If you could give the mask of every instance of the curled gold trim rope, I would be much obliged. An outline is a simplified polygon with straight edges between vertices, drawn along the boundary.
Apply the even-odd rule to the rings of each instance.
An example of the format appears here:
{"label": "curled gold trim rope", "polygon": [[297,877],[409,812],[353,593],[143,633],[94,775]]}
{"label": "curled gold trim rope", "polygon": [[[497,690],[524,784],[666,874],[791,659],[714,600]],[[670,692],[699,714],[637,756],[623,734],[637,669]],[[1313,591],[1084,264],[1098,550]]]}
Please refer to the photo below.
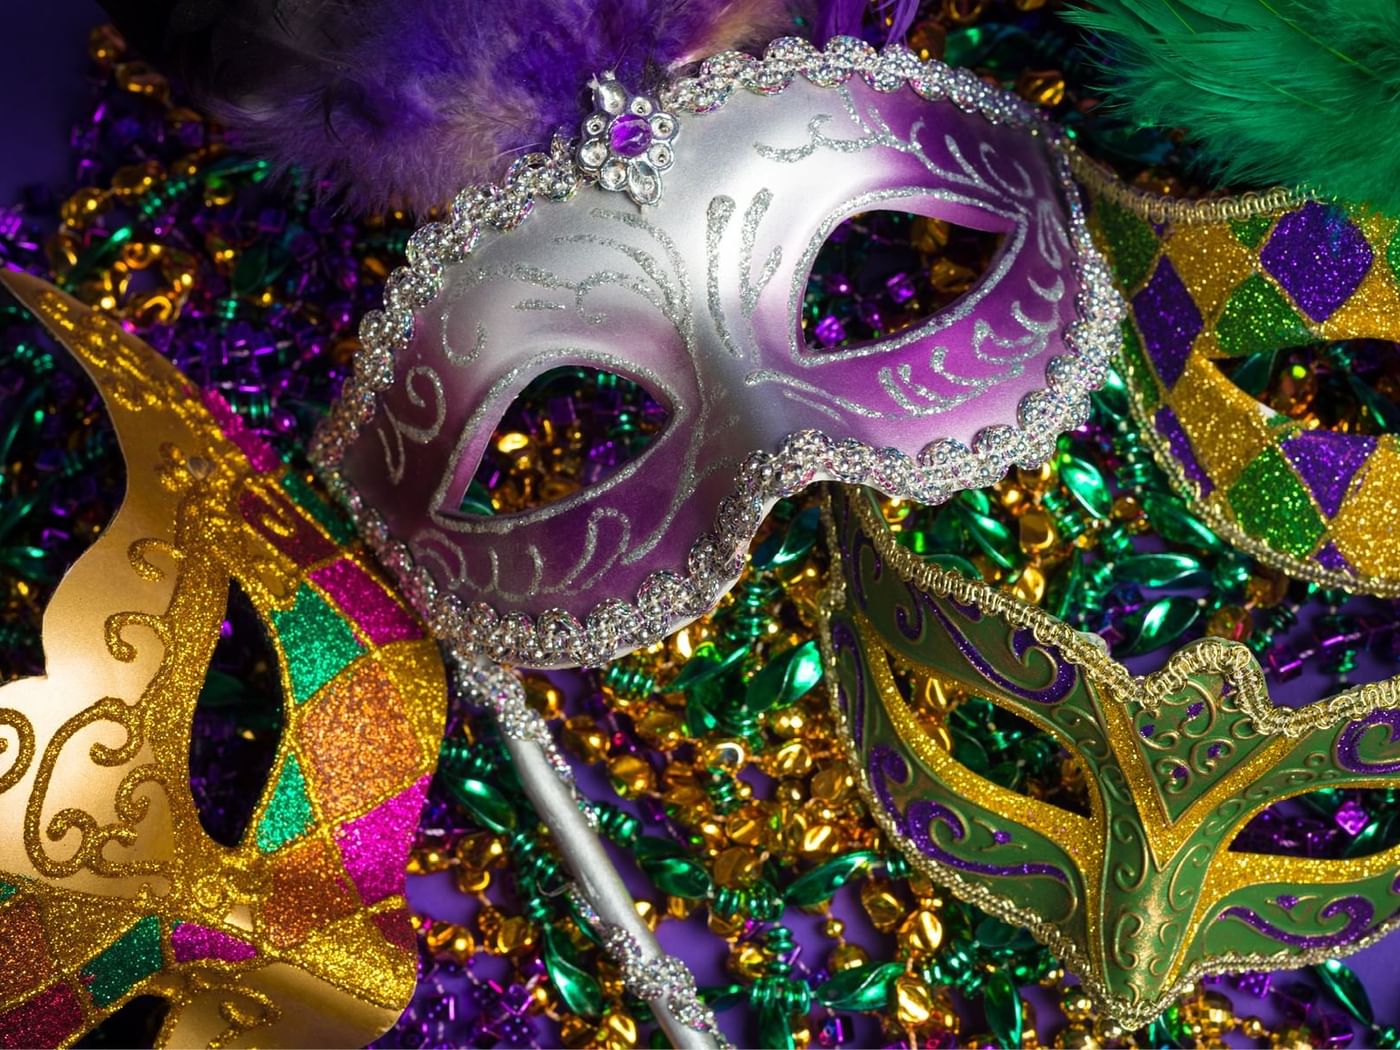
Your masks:
{"label": "curled gold trim rope", "polygon": [[1262,192],[1252,191],[1226,198],[1187,199],[1170,197],[1138,188],[1126,183],[1100,163],[1092,159],[1074,145],[1066,150],[1073,176],[1095,196],[1105,199],[1150,222],[1180,225],[1199,225],[1246,219],[1292,209],[1313,198],[1282,187]]}

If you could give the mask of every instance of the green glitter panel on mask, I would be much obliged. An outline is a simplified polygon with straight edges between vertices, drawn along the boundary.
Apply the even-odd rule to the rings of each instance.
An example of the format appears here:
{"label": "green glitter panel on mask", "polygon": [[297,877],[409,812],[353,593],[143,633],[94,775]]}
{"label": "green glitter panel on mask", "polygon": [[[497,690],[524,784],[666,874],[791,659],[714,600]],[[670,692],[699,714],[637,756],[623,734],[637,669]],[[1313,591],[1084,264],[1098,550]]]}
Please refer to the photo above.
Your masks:
{"label": "green glitter panel on mask", "polygon": [[1247,278],[1230,294],[1216,328],[1219,344],[1226,354],[1233,357],[1284,348],[1309,341],[1311,337],[1301,318],[1281,293],[1262,275],[1256,274]]}
{"label": "green glitter panel on mask", "polygon": [[1148,366],[1139,337],[1130,319],[1126,319],[1121,324],[1122,338],[1122,355],[1128,366],[1145,410],[1150,413],[1157,408],[1160,401],[1160,396],[1155,375]]}
{"label": "green glitter panel on mask", "polygon": [[1258,247],[1275,222],[1274,216],[1260,215],[1240,220],[1230,220],[1230,227],[1237,240],[1244,246],[1252,250]]}
{"label": "green glitter panel on mask", "polygon": [[281,485],[296,505],[313,517],[336,543],[344,545],[354,537],[354,531],[349,521],[316,493],[296,470],[290,469],[282,476]]}
{"label": "green glitter panel on mask", "polygon": [[363,651],[348,622],[314,591],[304,584],[299,588],[293,609],[272,612],[271,618],[286,656],[294,699],[298,704],[303,703],[340,672]]}
{"label": "green glitter panel on mask", "polygon": [[84,967],[81,974],[93,1002],[99,1007],[104,1007],[118,1000],[140,981],[161,969],[163,965],[160,922],[157,916],[149,916],[142,919]]}
{"label": "green glitter panel on mask", "polygon": [[1394,279],[1400,282],[1400,228],[1392,237],[1387,247],[1386,256]]}
{"label": "green glitter panel on mask", "polygon": [[1255,458],[1241,473],[1228,492],[1228,501],[1241,527],[1248,533],[1265,541],[1272,547],[1298,558],[1310,555],[1325,532],[1325,527],[1302,483],[1277,449],[1270,447]]}
{"label": "green glitter panel on mask", "polygon": [[0,881],[0,904],[5,903],[18,892],[18,887],[12,884]]}
{"label": "green glitter panel on mask", "polygon": [[257,826],[257,846],[263,853],[271,853],[302,835],[314,820],[310,801],[307,795],[305,780],[295,754],[289,754],[267,808]]}
{"label": "green glitter panel on mask", "polygon": [[1158,253],[1158,239],[1152,228],[1142,220],[1107,199],[1101,199],[1096,205],[1096,218],[1109,246],[1112,264],[1120,286],[1128,293],[1139,286],[1149,273]]}

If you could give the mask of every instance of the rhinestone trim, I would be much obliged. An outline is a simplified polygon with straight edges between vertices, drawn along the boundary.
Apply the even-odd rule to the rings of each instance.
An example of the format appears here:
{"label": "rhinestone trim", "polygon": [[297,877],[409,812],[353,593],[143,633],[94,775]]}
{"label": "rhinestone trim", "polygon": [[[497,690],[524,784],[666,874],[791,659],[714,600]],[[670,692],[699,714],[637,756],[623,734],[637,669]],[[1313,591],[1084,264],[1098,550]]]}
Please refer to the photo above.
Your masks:
{"label": "rhinestone trim", "polygon": [[414,332],[414,312],[442,292],[444,268],[469,256],[484,228],[507,231],[525,221],[536,200],[565,201],[589,178],[576,163],[576,145],[556,135],[548,151],[516,160],[501,183],[465,189],[454,201],[451,220],[423,225],[408,242],[406,265],[394,271],[387,282],[383,308],[366,314],[359,328],[363,347],[337,402],[313,439],[309,456],[331,492],[347,507],[361,533],[439,638],[500,661],[538,667],[598,664],[659,639],[713,607],[738,577],[757,528],[774,503],[819,480],[871,485],[887,493],[929,504],[941,503],[963,489],[984,487],[999,480],[1014,463],[1034,468],[1052,454],[1058,433],[1081,426],[1089,413],[1089,392],[1102,384],[1126,311],[1104,259],[1092,242],[1070,163],[1074,147],[1027,102],[989,85],[971,71],[920,60],[903,46],[879,51],[854,38],[836,37],[822,51],[800,38],[777,39],[761,58],[730,51],[705,60],[698,75],[669,84],[658,96],[665,111],[701,114],[716,111],[737,91],[776,95],[800,76],[819,86],[834,87],[857,75],[878,91],[891,92],[909,86],[925,99],[950,102],[993,123],[1027,128],[1045,138],[1055,152],[1058,178],[1065,192],[1080,289],[1076,304],[1079,316],[1065,334],[1072,354],[1056,357],[1046,367],[1047,388],[1025,395],[1018,408],[1018,426],[990,426],[977,433],[970,447],[949,438],[930,444],[917,458],[809,429],[790,435],[775,452],[753,452],[738,470],[732,494],[721,501],[712,530],[693,543],[686,566],[652,572],[632,603],[612,598],[597,604],[584,621],[559,608],[533,618],[446,595],[339,472],[345,452],[375,411],[377,394],[392,385],[394,353],[407,346]]}

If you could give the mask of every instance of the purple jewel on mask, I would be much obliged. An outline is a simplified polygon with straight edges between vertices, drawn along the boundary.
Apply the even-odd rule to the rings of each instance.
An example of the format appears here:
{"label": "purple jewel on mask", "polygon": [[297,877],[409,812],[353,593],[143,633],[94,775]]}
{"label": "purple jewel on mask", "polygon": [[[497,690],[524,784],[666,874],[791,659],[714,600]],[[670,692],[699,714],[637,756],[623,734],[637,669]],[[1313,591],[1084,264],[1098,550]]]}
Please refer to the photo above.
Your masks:
{"label": "purple jewel on mask", "polygon": [[612,151],[619,156],[630,158],[642,155],[652,143],[653,136],[649,122],[644,117],[628,113],[614,119],[609,129],[609,144]]}
{"label": "purple jewel on mask", "polygon": [[[390,310],[365,320],[367,355],[386,353],[375,402],[317,457],[339,472],[367,516],[360,521],[437,630],[460,644],[527,667],[596,662],[647,643],[709,609],[734,582],[761,519],[775,501],[821,479],[871,484],[893,495],[933,503],[997,479],[1012,462],[1037,463],[1053,451],[1056,433],[1073,426],[1118,342],[1122,305],[1086,232],[1057,134],[1020,101],[991,90],[970,72],[920,64],[898,49],[854,60],[833,52],[824,63],[870,63],[833,88],[792,75],[794,40],[778,60],[724,84],[717,74],[639,97],[606,76],[598,80],[580,146],[515,170],[523,190],[483,192],[460,222],[476,231],[466,252],[444,228],[431,232],[422,267],[390,279]],[[495,517],[461,510],[484,449],[513,399],[538,375],[564,366],[619,374],[642,387],[670,418],[643,453],[592,485],[538,509]],[[868,342],[852,343],[834,316],[803,330],[803,292],[823,243],[853,215],[879,209],[907,212],[1000,235],[1004,242],[986,274],[959,300],[921,323]],[[884,66],[925,86],[876,91],[870,80]]]}

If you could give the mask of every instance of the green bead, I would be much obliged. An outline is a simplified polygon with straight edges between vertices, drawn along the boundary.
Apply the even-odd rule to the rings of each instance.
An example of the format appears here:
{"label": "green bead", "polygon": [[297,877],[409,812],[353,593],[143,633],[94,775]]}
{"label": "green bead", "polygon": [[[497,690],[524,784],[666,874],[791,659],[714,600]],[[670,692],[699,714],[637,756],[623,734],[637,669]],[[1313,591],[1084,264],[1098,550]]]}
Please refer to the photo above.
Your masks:
{"label": "green bead", "polygon": [[1347,966],[1336,960],[1327,960],[1309,969],[1331,996],[1355,1019],[1367,1025],[1373,1024],[1375,1020],[1374,1012],[1365,988],[1355,973]]}
{"label": "green bead", "polygon": [[592,976],[575,962],[571,946],[553,925],[544,925],[542,958],[550,978],[564,1003],[573,1013],[588,1017],[595,1017],[601,1014],[603,1007],[603,998],[600,986]]}
{"label": "green bead", "polygon": [[1020,998],[1009,974],[1003,969],[988,975],[983,983],[982,996],[984,1011],[987,1023],[999,1046],[1008,1047],[1020,1047],[1023,1034],[1023,1016]]}
{"label": "green bead", "polygon": [[497,789],[482,781],[474,778],[448,777],[447,784],[451,795],[485,827],[498,833],[510,832],[516,826],[516,814],[505,798]]}
{"label": "green bead", "polygon": [[815,640],[809,640],[770,659],[762,669],[749,680],[745,690],[743,708],[748,714],[755,715],[787,707],[805,695],[821,681],[823,672],[820,653]]}
{"label": "green bead", "polygon": [[816,1000],[830,1009],[838,1011],[871,1011],[881,1009],[888,1001],[896,979],[905,969],[900,963],[869,963],[843,970],[820,985],[815,992]]}
{"label": "green bead", "polygon": [[1099,519],[1107,519],[1112,503],[1112,495],[1104,478],[1096,467],[1079,457],[1069,455],[1061,458],[1059,469],[1060,480],[1079,504],[1092,516]]}
{"label": "green bead", "polygon": [[1136,622],[1136,632],[1129,635],[1129,640],[1117,655],[1138,655],[1168,645],[1187,631],[1200,618],[1202,610],[1196,598],[1178,595],[1157,599],[1139,616],[1132,617]]}
{"label": "green bead", "polygon": [[1176,497],[1160,492],[1145,492],[1142,497],[1142,505],[1151,524],[1163,538],[1170,541],[1219,553],[1225,550],[1224,544],[1208,527],[1188,511]]}
{"label": "green bead", "polygon": [[1191,587],[1206,583],[1209,574],[1199,559],[1184,554],[1168,553],[1149,553],[1135,556],[1116,562],[1112,573],[1114,577],[1144,586],[1157,588],[1169,586]]}
{"label": "green bead", "polygon": [[862,874],[878,861],[878,855],[872,851],[854,851],[825,862],[799,876],[787,888],[784,898],[787,903],[800,907],[807,907],[829,899],[842,886],[852,878]]}
{"label": "green bead", "polygon": [[820,508],[808,507],[798,514],[782,533],[771,536],[756,548],[751,559],[755,570],[777,569],[801,560],[815,544],[820,529]]}

